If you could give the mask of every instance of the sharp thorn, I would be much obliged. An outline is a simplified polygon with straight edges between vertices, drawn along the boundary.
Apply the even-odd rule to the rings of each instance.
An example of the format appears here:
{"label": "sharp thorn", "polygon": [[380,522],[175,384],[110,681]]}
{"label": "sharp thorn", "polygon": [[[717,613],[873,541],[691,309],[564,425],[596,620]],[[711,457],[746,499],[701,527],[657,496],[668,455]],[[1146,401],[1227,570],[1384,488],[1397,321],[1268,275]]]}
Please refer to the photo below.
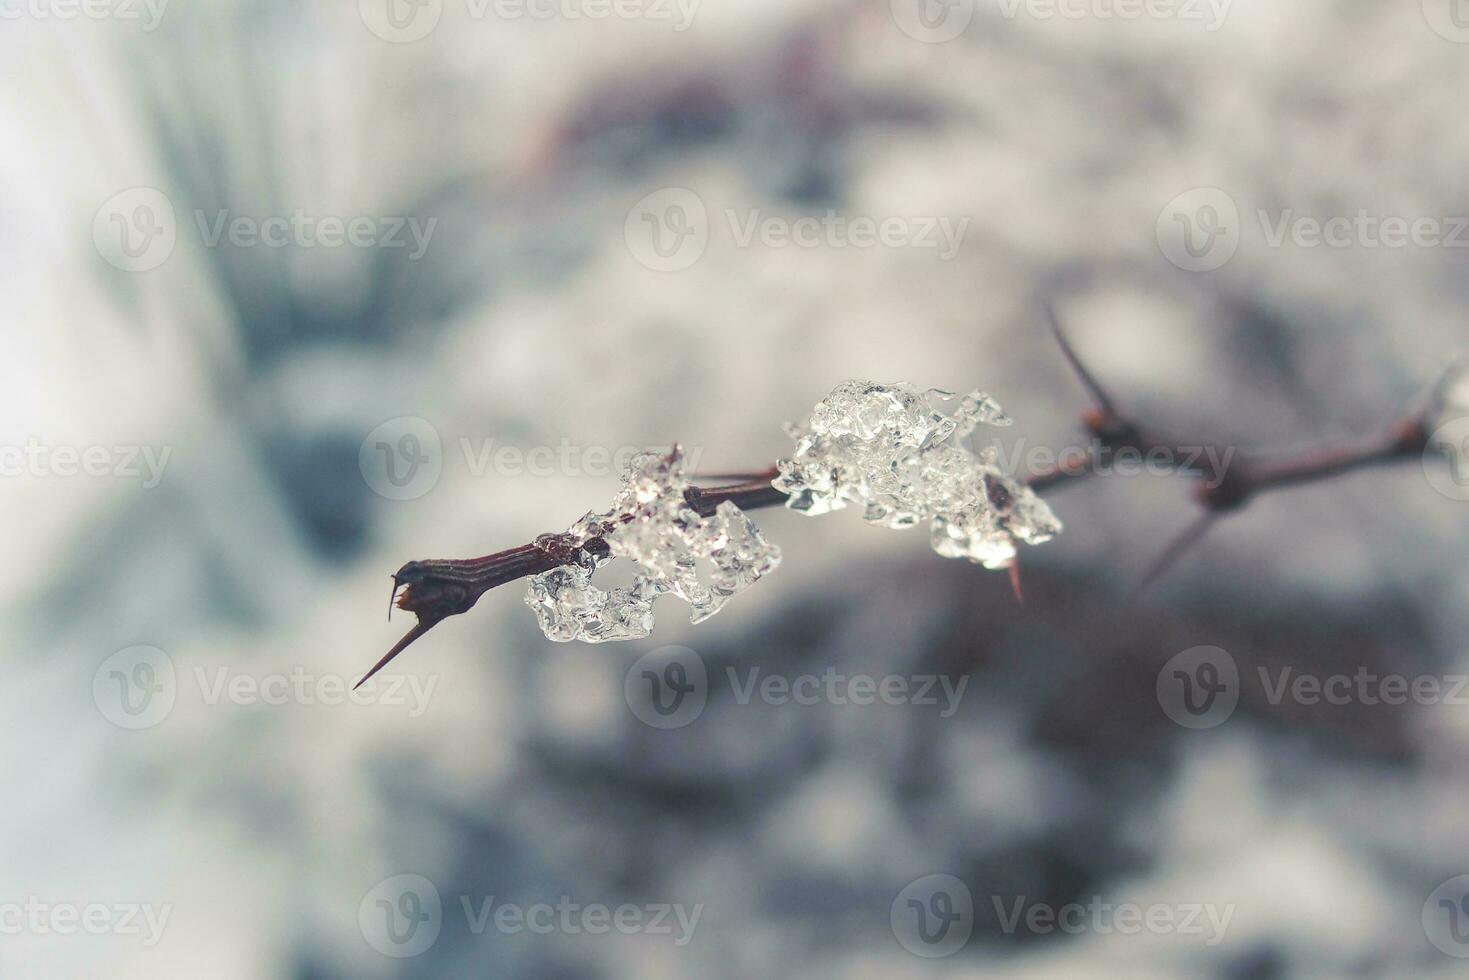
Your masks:
{"label": "sharp thorn", "polygon": [[1133,592],[1133,598],[1139,596],[1153,584],[1194,545],[1198,543],[1217,520],[1219,515],[1211,511],[1203,514],[1174,537],[1153,564]]}
{"label": "sharp thorn", "polygon": [[414,642],[426,633],[441,620],[437,619],[420,619],[410,631],[357,682],[353,689],[355,691],[363,685]]}
{"label": "sharp thorn", "polygon": [[1053,335],[1066,361],[1088,391],[1099,409],[1109,415],[1115,414],[1115,407],[1112,399],[1081,360],[1072,346],[1061,325],[1057,312],[1051,303],[1045,302],[1044,306]]}

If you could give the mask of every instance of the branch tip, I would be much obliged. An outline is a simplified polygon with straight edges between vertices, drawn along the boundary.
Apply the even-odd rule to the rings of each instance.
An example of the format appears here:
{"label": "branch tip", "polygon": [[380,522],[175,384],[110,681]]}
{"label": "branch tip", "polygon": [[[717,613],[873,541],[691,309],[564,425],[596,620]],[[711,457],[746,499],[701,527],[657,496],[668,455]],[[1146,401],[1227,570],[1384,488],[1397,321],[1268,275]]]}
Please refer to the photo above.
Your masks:
{"label": "branch tip", "polygon": [[1198,543],[1219,518],[1219,511],[1207,511],[1183,529],[1180,533],[1173,538],[1146,573],[1133,592],[1133,598],[1140,596],[1153,584],[1192,547]]}
{"label": "branch tip", "polygon": [[1082,361],[1071,344],[1062,326],[1058,315],[1053,304],[1047,302],[1043,304],[1051,330],[1064,358],[1087,390],[1101,412],[1110,417],[1115,415],[1115,408],[1113,400]]}
{"label": "branch tip", "polygon": [[409,646],[436,625],[441,619],[424,618],[418,621],[411,630],[402,637],[399,642],[373,666],[354,686],[352,690],[356,691],[386,666]]}
{"label": "branch tip", "polygon": [[1025,601],[1021,583],[1021,579],[1019,563],[1018,559],[1013,560],[1009,568],[1009,578],[1013,594],[1019,605],[1024,606]]}

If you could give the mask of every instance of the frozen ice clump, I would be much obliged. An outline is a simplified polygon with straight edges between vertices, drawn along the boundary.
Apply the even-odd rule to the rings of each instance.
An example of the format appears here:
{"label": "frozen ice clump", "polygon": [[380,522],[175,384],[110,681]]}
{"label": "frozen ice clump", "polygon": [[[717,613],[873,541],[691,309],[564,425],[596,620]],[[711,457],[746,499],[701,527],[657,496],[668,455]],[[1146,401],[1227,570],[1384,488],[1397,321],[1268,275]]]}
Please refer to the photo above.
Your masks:
{"label": "frozen ice clump", "polygon": [[543,632],[549,639],[560,641],[606,642],[644,638],[651,634],[654,622],[652,602],[661,593],[653,582],[639,578],[631,587],[603,591],[591,584],[591,570],[573,565],[556,568],[531,578],[525,600],[536,613]]}
{"label": "frozen ice clump", "polygon": [[[624,475],[624,484],[609,512],[586,514],[560,538],[578,548],[595,537],[606,541],[608,555],[597,559],[581,551],[583,565],[563,566],[531,578],[525,602],[535,611],[548,639],[596,642],[639,638],[649,635],[653,624],[652,601],[662,594],[672,594],[691,605],[691,621],[697,624],[715,613],[730,599],[779,565],[780,549],[767,543],[754,523],[732,502],[722,502],[711,517],[702,517],[688,506],[684,493],[688,486],[681,450],[676,447],[670,454],[644,453],[632,459]],[[604,591],[591,584],[593,571],[615,558],[630,558],[639,568],[632,587]]]}
{"label": "frozen ice clump", "polygon": [[1465,438],[1469,415],[1469,355],[1462,355],[1453,362],[1432,391],[1424,417],[1424,428],[1428,435],[1428,445],[1448,457],[1456,478],[1469,473],[1469,439]]}
{"label": "frozen ice clump", "polygon": [[647,453],[632,460],[619,504],[629,519],[617,523],[604,535],[612,555],[632,559],[648,579],[691,605],[691,621],[697,624],[717,612],[730,597],[748,587],[779,564],[780,550],[766,542],[756,526],[733,502],[722,502],[711,517],[702,517],[689,507],[683,493],[687,488],[681,453],[676,450],[667,457]]}
{"label": "frozen ice clump", "polygon": [[978,389],[962,396],[937,389],[923,391],[909,383],[881,384],[868,381],[846,381],[820,402],[805,423],[786,427],[796,444],[792,457],[778,461],[779,475],[772,484],[790,496],[786,506],[813,516],[858,503],[868,522],[891,528],[909,527],[928,520],[933,548],[943,557],[966,558],[990,568],[1006,568],[1016,556],[1016,542],[1043,544],[1062,529],[1047,505],[1026,487],[1003,475],[995,465],[996,453],[988,447],[977,456],[960,443],[981,425],[1008,426],[1012,422],[990,396]]}
{"label": "frozen ice clump", "polygon": [[1427,427],[1430,431],[1462,418],[1469,417],[1469,353],[1459,357],[1451,364],[1434,388],[1430,396],[1430,403],[1426,413]]}

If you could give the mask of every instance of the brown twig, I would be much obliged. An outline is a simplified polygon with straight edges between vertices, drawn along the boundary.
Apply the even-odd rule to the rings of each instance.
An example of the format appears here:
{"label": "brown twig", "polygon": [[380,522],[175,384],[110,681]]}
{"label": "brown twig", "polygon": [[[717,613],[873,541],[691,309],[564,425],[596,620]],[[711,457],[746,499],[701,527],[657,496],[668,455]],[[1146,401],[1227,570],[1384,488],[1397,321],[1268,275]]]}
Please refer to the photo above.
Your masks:
{"label": "brown twig", "polygon": [[1081,449],[1071,449],[1049,469],[1030,476],[1024,481],[1030,488],[1038,493],[1071,485],[1080,479],[1094,473],[1096,461],[1094,454]]}
{"label": "brown twig", "polygon": [[[1146,573],[1135,594],[1143,592],[1177,562],[1227,512],[1238,510],[1263,493],[1318,482],[1365,468],[1419,459],[1429,444],[1428,426],[1422,413],[1412,414],[1393,423],[1382,437],[1362,445],[1326,448],[1270,460],[1203,443],[1185,444],[1122,413],[1095,380],[1073,348],[1052,311],[1050,324],[1069,364],[1098,401],[1098,407],[1083,415],[1083,424],[1103,449],[1161,455],[1177,473],[1186,470],[1198,480],[1194,497],[1205,512],[1168,543]],[[1097,472],[1096,454],[1088,454],[1090,465],[1084,469],[1074,459],[1029,481],[1034,489],[1063,484],[1077,476]],[[1205,464],[1199,470],[1184,462]]]}
{"label": "brown twig", "polygon": [[1154,562],[1139,582],[1133,593],[1135,597],[1144,592],[1191,548],[1200,541],[1219,518],[1219,513],[1214,511],[1206,511],[1198,517],[1173,538]]}
{"label": "brown twig", "polygon": [[[356,690],[438,623],[451,616],[467,613],[484,593],[509,582],[582,561],[586,556],[604,557],[609,549],[602,537],[594,537],[577,547],[564,535],[542,535],[536,542],[478,558],[409,561],[392,578],[397,607],[418,616],[417,624],[353,686]],[[692,486],[685,491],[685,501],[699,516],[710,517],[722,502],[731,501],[743,511],[784,504],[788,496],[771,485],[769,476],[762,471],[752,481],[712,488]]]}
{"label": "brown twig", "polygon": [[1091,395],[1098,411],[1110,415],[1115,415],[1115,402],[1078,356],[1062,328],[1058,314],[1050,303],[1045,303],[1044,307],[1052,334],[1068,364]]}
{"label": "brown twig", "polygon": [[[1238,510],[1262,493],[1318,482],[1361,469],[1419,458],[1429,442],[1423,415],[1408,416],[1392,425],[1381,438],[1359,446],[1328,448],[1273,460],[1246,456],[1201,444],[1184,444],[1120,412],[1117,403],[1086,366],[1067,337],[1053,309],[1046,307],[1051,329],[1064,358],[1095,402],[1081,420],[1102,451],[1126,450],[1163,456],[1177,473],[1186,470],[1185,461],[1204,461],[1204,469],[1187,471],[1199,480],[1194,497],[1205,512],[1168,543],[1142,580],[1139,593],[1152,584],[1228,512]],[[486,591],[519,579],[607,554],[608,544],[598,536],[577,547],[565,534],[542,535],[536,542],[474,559],[409,561],[393,577],[397,608],[414,613],[419,621],[355,686],[359,687],[443,619],[469,611]],[[685,498],[692,510],[707,518],[726,499],[746,511],[784,504],[788,497],[770,484],[778,471],[773,466],[764,470],[706,475],[702,478],[739,480],[728,486],[687,488]],[[1052,468],[1029,476],[1024,482],[1039,493],[1077,483],[1082,478],[1103,472],[1098,453],[1075,449],[1063,455]],[[1012,566],[1011,587],[1023,603],[1017,566]]]}

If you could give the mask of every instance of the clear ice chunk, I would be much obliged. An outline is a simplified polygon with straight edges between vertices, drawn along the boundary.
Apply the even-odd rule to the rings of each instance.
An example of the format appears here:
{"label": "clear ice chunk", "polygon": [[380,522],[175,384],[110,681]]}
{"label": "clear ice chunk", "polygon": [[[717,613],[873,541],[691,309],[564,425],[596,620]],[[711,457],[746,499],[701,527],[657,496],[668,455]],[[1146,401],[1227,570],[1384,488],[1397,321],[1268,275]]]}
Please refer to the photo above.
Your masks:
{"label": "clear ice chunk", "polygon": [[[647,637],[653,626],[652,603],[659,595],[672,594],[691,605],[691,622],[698,623],[713,615],[730,599],[779,565],[780,550],[766,541],[752,521],[730,501],[722,502],[711,517],[703,518],[689,507],[683,493],[688,487],[681,450],[676,447],[670,454],[642,453],[630,462],[612,509],[604,513],[589,512],[567,531],[563,539],[578,547],[594,537],[605,539],[610,556],[581,565],[563,566],[531,578],[525,601],[536,611],[543,631],[550,639],[596,642]],[[604,592],[590,583],[595,568],[617,558],[631,559],[639,567],[633,586]]]}
{"label": "clear ice chunk", "polygon": [[1039,545],[1062,529],[1049,507],[1029,489],[1004,476],[995,465],[996,453],[988,447],[977,456],[960,443],[981,425],[1007,426],[1012,423],[995,401],[980,389],[960,396],[940,389],[919,390],[915,385],[847,381],[818,403],[805,423],[786,426],[796,445],[792,456],[778,461],[774,486],[789,495],[787,506],[813,517],[857,503],[869,523],[900,529],[929,521],[933,549],[945,557],[965,558],[992,568],[1006,568],[1015,557],[1017,541]]}
{"label": "clear ice chunk", "polygon": [[1428,438],[1428,446],[1442,453],[1447,457],[1456,481],[1469,473],[1469,440],[1465,440],[1463,420],[1469,417],[1469,355],[1462,355],[1454,361],[1433,389],[1424,416],[1424,428]]}
{"label": "clear ice chunk", "polygon": [[1430,403],[1425,415],[1428,429],[1432,431],[1461,418],[1469,417],[1469,355],[1462,355],[1453,362],[1435,386],[1430,396]]}
{"label": "clear ice chunk", "polygon": [[593,643],[637,639],[650,636],[654,623],[652,604],[662,590],[650,580],[640,577],[629,587],[603,591],[590,583],[592,571],[574,565],[555,568],[531,578],[525,600],[535,612],[543,632],[549,639],[561,642],[576,640]]}

